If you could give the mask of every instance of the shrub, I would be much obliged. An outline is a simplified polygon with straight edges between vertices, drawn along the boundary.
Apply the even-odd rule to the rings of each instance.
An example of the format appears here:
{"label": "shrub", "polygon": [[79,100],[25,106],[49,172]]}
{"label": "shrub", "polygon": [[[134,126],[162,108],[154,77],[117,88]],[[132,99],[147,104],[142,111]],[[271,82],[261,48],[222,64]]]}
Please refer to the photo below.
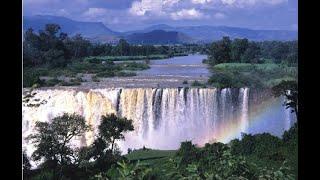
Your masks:
{"label": "shrub", "polygon": [[48,86],[49,87],[54,86],[62,82],[63,81],[56,79],[58,78],[52,78],[54,79],[50,79],[46,81],[44,86]]}
{"label": "shrub", "polygon": [[116,74],[112,71],[103,71],[105,72],[100,72],[95,75],[98,77],[114,77],[115,75]]}
{"label": "shrub", "polygon": [[218,88],[226,88],[231,87],[233,86],[232,81],[233,83],[232,75],[227,73],[217,73],[219,72],[215,73],[209,78],[208,83]]}
{"label": "shrub", "polygon": [[92,77],[92,81],[95,82],[100,82],[99,78],[95,75],[93,76]]}
{"label": "shrub", "polygon": [[188,84],[188,81],[186,80],[184,80],[182,84]]}
{"label": "shrub", "polygon": [[188,164],[192,163],[192,162],[197,160],[197,150],[195,146],[196,145],[193,145],[191,141],[184,141],[186,142],[182,142],[179,149],[176,154],[176,156],[180,157],[181,159],[179,163],[181,164],[178,164],[182,167],[186,167]]}
{"label": "shrub", "polygon": [[81,83],[79,82],[66,82],[64,81],[59,84],[62,86],[72,86],[81,85]]}
{"label": "shrub", "polygon": [[101,60],[96,58],[91,58],[93,59],[87,59],[89,63],[97,64],[101,64]]}
{"label": "shrub", "polygon": [[127,72],[119,71],[121,72],[117,72],[116,71],[115,76],[126,77],[132,76],[136,76],[136,73],[132,72]]}
{"label": "shrub", "polygon": [[149,65],[145,63],[128,62],[127,62],[126,63],[122,63],[118,65],[121,66],[122,71],[123,70],[129,70],[133,71],[138,70],[144,70],[149,68]]}
{"label": "shrub", "polygon": [[204,86],[204,84],[200,83],[200,82],[196,80],[192,82],[191,86]]}
{"label": "shrub", "polygon": [[54,174],[53,170],[44,170],[42,171],[38,174],[31,179],[33,180],[54,180]]}
{"label": "shrub", "polygon": [[23,87],[30,87],[34,85],[35,84],[37,84],[41,86],[44,83],[42,82],[44,81],[40,80],[39,73],[31,70],[27,70],[23,71]]}

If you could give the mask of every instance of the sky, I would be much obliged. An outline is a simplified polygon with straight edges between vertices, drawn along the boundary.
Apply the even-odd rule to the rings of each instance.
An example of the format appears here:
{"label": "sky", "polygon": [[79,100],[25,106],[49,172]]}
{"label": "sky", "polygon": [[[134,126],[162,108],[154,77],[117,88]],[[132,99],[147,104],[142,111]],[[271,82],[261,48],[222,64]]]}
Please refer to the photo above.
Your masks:
{"label": "sky", "polygon": [[217,26],[221,25],[225,26],[242,27],[254,29],[270,29],[293,30],[297,30],[298,26],[298,0],[23,0],[23,12],[24,16],[41,15],[48,15],[63,16],[78,21],[101,22],[111,29],[117,31],[125,31],[141,29],[156,24],[165,24],[173,26],[185,26],[208,25]]}

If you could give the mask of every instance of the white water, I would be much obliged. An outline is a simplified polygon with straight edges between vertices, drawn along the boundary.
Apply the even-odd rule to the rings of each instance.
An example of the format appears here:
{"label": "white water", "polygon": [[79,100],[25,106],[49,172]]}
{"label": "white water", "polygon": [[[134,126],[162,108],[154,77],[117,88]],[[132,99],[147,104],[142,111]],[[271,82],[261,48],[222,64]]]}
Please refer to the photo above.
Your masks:
{"label": "white water", "polygon": [[[38,107],[29,107],[24,104],[23,109],[23,118],[22,122],[23,138],[34,132],[34,126],[36,121],[48,121],[54,117],[67,113],[76,113],[85,117],[87,123],[93,126],[94,130],[79,138],[72,141],[73,146],[86,146],[93,142],[102,115],[113,113],[133,120],[135,130],[125,135],[125,141],[118,142],[121,150],[126,154],[127,148],[140,148],[144,146],[157,149],[175,149],[179,147],[181,141],[190,140],[199,145],[209,142],[216,141],[227,142],[234,138],[240,137],[240,132],[247,132],[250,125],[249,120],[249,88],[242,88],[238,90],[226,89],[219,90],[212,88],[165,88],[161,89],[153,88],[117,88],[115,89],[93,89],[86,92],[73,90],[37,90],[33,100],[38,99],[48,101]],[[28,142],[23,139],[23,145],[29,156],[33,151],[33,146]],[[285,122],[284,125],[286,129],[291,125]],[[291,122],[289,115],[285,121]]]}

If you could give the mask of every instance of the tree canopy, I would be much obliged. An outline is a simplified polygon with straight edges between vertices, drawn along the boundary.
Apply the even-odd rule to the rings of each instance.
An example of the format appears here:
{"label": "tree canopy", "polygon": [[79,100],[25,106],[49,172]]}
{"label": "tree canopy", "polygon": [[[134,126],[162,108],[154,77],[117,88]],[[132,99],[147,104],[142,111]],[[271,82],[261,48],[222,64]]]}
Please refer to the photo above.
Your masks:
{"label": "tree canopy", "polygon": [[42,159],[52,161],[58,165],[61,165],[73,163],[75,159],[75,151],[70,146],[70,141],[76,137],[82,136],[86,132],[90,130],[90,126],[86,124],[84,118],[78,115],[74,114],[71,115],[67,114],[63,114],[63,115],[52,119],[52,123],[37,121],[35,128],[36,133],[31,135],[27,137],[27,140],[31,140],[31,142],[35,144],[36,149],[32,155],[33,160],[38,161]]}

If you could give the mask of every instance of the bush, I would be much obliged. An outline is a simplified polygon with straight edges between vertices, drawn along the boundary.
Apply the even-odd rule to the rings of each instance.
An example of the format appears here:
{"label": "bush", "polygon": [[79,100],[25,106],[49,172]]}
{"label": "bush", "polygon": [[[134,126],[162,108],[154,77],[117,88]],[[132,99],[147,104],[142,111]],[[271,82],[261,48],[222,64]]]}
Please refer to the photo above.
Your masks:
{"label": "bush", "polygon": [[87,59],[89,63],[100,64],[101,64],[102,61],[101,60],[96,58],[91,58],[93,59]]}
{"label": "bush", "polygon": [[45,86],[49,87],[54,86],[62,82],[63,81],[56,79],[58,78],[52,78],[54,79],[50,79],[45,82],[44,86]]}
{"label": "bush", "polygon": [[251,164],[244,158],[240,156],[235,156],[230,152],[230,148],[226,145],[222,143],[207,144],[202,148],[197,148],[189,141],[182,143],[181,144],[180,148],[176,154],[176,158],[172,160],[173,164],[170,171],[175,171],[167,174],[169,178],[178,179],[237,179],[241,178],[254,179],[255,175],[255,171],[251,168]]}
{"label": "bush", "polygon": [[95,82],[100,82],[99,78],[95,75],[93,76],[92,77],[92,81]]}
{"label": "bush", "polygon": [[132,76],[136,76],[136,73],[132,72],[127,72],[119,71],[121,72],[117,72],[116,71],[115,76],[126,77]]}
{"label": "bush", "polygon": [[116,74],[112,71],[103,71],[105,72],[100,72],[95,75],[98,77],[114,77],[115,75]]}
{"label": "bush", "polygon": [[72,82],[66,82],[64,81],[59,84],[62,86],[72,86],[81,85],[81,82],[76,82],[78,81]]}
{"label": "bush", "polygon": [[179,149],[176,154],[176,156],[180,157],[181,159],[179,163],[180,167],[185,167],[192,162],[197,160],[197,148],[193,145],[191,141],[184,141],[186,142],[182,142]]}
{"label": "bush", "polygon": [[32,178],[32,180],[54,180],[55,178],[54,179],[54,174],[53,170],[44,170],[42,171],[37,175]]}
{"label": "bush", "polygon": [[119,64],[119,66],[120,66],[122,70],[129,70],[133,71],[140,70],[144,70],[149,68],[148,64],[144,63],[129,62],[123,63]]}
{"label": "bush", "polygon": [[233,82],[232,75],[231,75],[227,73],[215,73],[209,78],[208,83],[218,88],[228,88],[233,86]]}
{"label": "bush", "polygon": [[23,87],[30,87],[34,85],[35,84],[39,84],[40,86],[44,83],[42,82],[44,81],[40,80],[39,73],[31,70],[27,70],[23,71]]}
{"label": "bush", "polygon": [[193,82],[192,82],[191,86],[198,86],[205,87],[205,85],[196,80]]}
{"label": "bush", "polygon": [[186,80],[184,80],[182,84],[188,84],[188,81]]}

